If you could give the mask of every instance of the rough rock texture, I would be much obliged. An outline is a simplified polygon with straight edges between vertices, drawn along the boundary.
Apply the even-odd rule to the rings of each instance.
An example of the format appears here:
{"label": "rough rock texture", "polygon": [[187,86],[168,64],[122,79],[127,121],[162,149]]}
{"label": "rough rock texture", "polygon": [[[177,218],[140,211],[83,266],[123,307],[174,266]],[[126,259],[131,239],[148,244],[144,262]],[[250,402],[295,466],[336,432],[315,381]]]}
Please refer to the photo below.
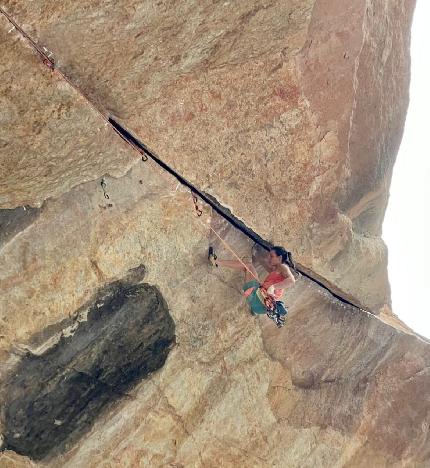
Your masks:
{"label": "rough rock texture", "polygon": [[[50,122],[32,161],[33,172],[25,173],[25,152],[14,144],[14,125],[1,137],[7,144],[1,152],[3,208],[14,208],[25,203],[40,207],[39,214],[0,246],[1,381],[6,381],[26,346],[48,347],[52,333],[107,284],[127,277],[130,282],[140,281],[139,265],[146,265],[145,282],[158,288],[174,321],[177,346],[170,352],[164,366],[99,415],[89,431],[65,452],[38,464],[7,449],[0,457],[3,466],[127,467],[142,466],[346,467],[425,467],[430,465],[430,343],[360,310],[345,306],[302,276],[285,296],[290,309],[286,327],[279,331],[267,317],[251,317],[240,294],[244,274],[207,266],[207,245],[214,245],[220,258],[232,255],[209,229],[209,223],[241,257],[251,257],[253,243],[202,204],[203,217],[197,218],[189,192],[152,161],[143,163],[76,92],[40,64],[40,60],[2,19],[5,55],[1,70],[12,73],[10,58],[22,64],[19,76],[28,73],[34,78],[21,81],[21,95],[4,94],[23,109],[30,104],[39,107],[40,122]],[[407,99],[409,26],[414,2],[354,0],[342,9],[333,1],[245,2],[80,2],[79,11],[73,2],[16,2],[7,0],[2,3],[29,34],[53,52],[58,66],[103,110],[111,112],[181,174],[225,204],[250,227],[265,238],[287,245],[307,267],[375,310],[388,302],[384,249],[379,236],[392,165],[401,131]],[[64,155],[55,160],[57,173],[45,181],[42,170],[63,137],[73,146],[82,140],[82,151],[73,162]],[[55,104],[57,91],[89,121],[67,120],[44,111]],[[22,113],[20,143],[31,149],[37,140],[29,126],[35,113]],[[100,126],[101,140],[95,138],[91,118]],[[105,174],[107,194],[105,200],[99,178]],[[44,92],[53,98],[47,104]]]}
{"label": "rough rock texture", "polygon": [[[209,242],[214,244],[220,257],[231,256],[212,235],[208,237],[207,220],[240,255],[250,255],[252,243],[217,217],[204,204],[202,220],[195,216],[190,196],[150,163],[141,163],[120,179],[107,179],[113,207],[108,208],[101,192],[93,183],[86,183],[57,199],[45,202],[38,221],[0,251],[7,269],[1,273],[2,299],[8,306],[8,340],[13,343],[30,342],[30,335],[54,324],[74,311],[98,285],[123,276],[143,262],[148,270],[144,281],[156,285],[165,299],[176,325],[177,346],[171,351],[163,368],[129,392],[130,398],[122,399],[99,417],[88,434],[74,445],[69,452],[48,462],[49,466],[91,467],[106,466],[280,466],[426,466],[429,462],[429,441],[430,403],[427,397],[430,380],[430,346],[416,336],[403,333],[381,322],[377,317],[343,306],[304,278],[300,278],[287,297],[291,312],[285,328],[279,331],[267,317],[251,317],[239,293],[243,274],[208,267],[205,254]],[[31,274],[35,284],[45,284],[45,291],[33,299],[31,308],[24,306],[28,286],[25,279],[5,285],[15,268],[24,279],[27,271],[19,262],[22,246],[27,244],[28,256],[38,259],[38,269]],[[54,308],[50,304],[55,293],[62,299]],[[42,245],[28,242],[30,238],[43,239]],[[61,212],[63,222],[52,228]],[[91,252],[87,239],[94,239]],[[29,316],[24,321],[23,308]]]}
{"label": "rough rock texture", "polygon": [[121,176],[136,158],[105,124],[98,114],[74,89],[42,63],[39,56],[30,48],[28,44],[4,17],[0,14],[0,52],[2,59],[0,67],[0,106],[1,110],[0,123],[0,208],[14,208],[21,205],[40,206],[46,198],[58,196],[83,181],[92,180],[107,173]]}
{"label": "rough rock texture", "polygon": [[401,136],[407,104],[407,88],[409,81],[409,33],[414,0],[350,1],[344,5],[332,0],[255,0],[251,2],[215,2],[211,0],[182,2],[122,1],[82,1],[78,9],[74,1],[51,2],[44,0],[33,3],[3,0],[4,7],[37,40],[52,52],[59,67],[102,109],[113,114],[182,174],[202,189],[212,194],[263,237],[286,246],[296,254],[297,259],[375,311],[390,301],[386,268],[386,250],[380,236],[392,166]]}
{"label": "rough rock texture", "polygon": [[18,207],[14,209],[0,209],[0,248],[7,242],[33,222],[38,217],[39,211],[37,208],[25,207]]}

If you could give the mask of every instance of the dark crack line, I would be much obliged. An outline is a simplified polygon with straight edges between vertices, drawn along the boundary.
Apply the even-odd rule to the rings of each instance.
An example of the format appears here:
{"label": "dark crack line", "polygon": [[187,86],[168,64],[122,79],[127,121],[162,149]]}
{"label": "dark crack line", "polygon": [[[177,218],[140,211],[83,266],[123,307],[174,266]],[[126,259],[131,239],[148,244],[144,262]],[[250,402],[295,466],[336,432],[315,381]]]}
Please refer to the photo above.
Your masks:
{"label": "dark crack line", "polygon": [[256,243],[263,247],[265,250],[269,250],[273,245],[266,241],[260,236],[250,229],[242,222],[232,215],[226,213],[226,208],[224,207],[212,197],[207,195],[165,163],[151,150],[129,131],[111,117],[108,117],[108,120],[111,125],[118,134],[141,154],[143,153],[149,157],[163,169],[177,179],[180,183],[188,188],[202,200],[218,213],[222,217]]}
{"label": "dark crack line", "polygon": [[107,124],[109,124],[108,119],[104,113],[86,96],[84,92],[71,81],[55,64],[55,60],[51,57],[51,53],[46,53],[47,49],[35,42],[4,9],[4,8],[0,6],[0,12],[22,36],[37,53],[41,57],[42,61],[53,73],[57,72],[63,80],[65,80],[77,93],[80,96],[90,105],[90,107],[98,113]]}
{"label": "dark crack line", "polygon": [[[110,116],[106,116],[70,79],[55,66],[55,62],[44,51],[16,22],[1,6],[0,11],[5,17],[29,43],[32,48],[41,56],[43,63],[49,67],[53,72],[57,72],[79,95],[85,99],[88,103],[119,136],[141,155],[143,160],[149,157],[163,169],[174,177],[183,185],[190,189],[192,193],[196,194],[216,212],[233,226],[267,251],[274,245],[266,241],[237,218],[226,208],[221,205],[215,198],[208,195],[198,189],[190,182],[165,163],[151,150],[143,143],[114,119]],[[373,312],[363,307],[356,305],[347,299],[336,293],[321,281],[307,273],[297,266],[296,271],[326,291],[334,298],[341,302],[354,308],[371,314],[377,316]]]}
{"label": "dark crack line", "polygon": [[[143,153],[149,157],[163,169],[177,179],[180,183],[188,188],[202,200],[207,204],[218,214],[253,241],[268,251],[274,246],[265,240],[233,215],[215,199],[207,195],[165,163],[150,149],[129,131],[111,117],[107,119],[114,129],[118,134],[141,154]],[[343,303],[358,309],[374,314],[370,311],[363,308],[349,301],[336,293],[327,286],[298,267],[295,267],[296,271],[330,293],[336,299]]]}
{"label": "dark crack line", "polygon": [[54,60],[50,58],[50,54],[47,54],[42,47],[39,46],[14,20],[1,6],[0,11],[5,17],[13,26],[30,44],[38,53],[40,55],[43,62],[46,65],[52,70],[55,68]]}

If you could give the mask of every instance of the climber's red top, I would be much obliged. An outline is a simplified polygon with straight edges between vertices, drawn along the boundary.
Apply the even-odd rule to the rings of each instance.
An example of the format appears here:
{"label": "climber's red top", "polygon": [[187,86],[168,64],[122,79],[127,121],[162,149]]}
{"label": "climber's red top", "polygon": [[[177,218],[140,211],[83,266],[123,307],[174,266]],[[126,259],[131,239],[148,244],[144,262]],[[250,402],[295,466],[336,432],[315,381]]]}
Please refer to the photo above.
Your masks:
{"label": "climber's red top", "polygon": [[[279,272],[275,271],[269,274],[266,278],[262,285],[262,289],[267,290],[271,285],[282,282],[285,279]],[[285,289],[275,289],[274,291],[274,295],[277,300],[278,300],[282,297],[284,290]]]}

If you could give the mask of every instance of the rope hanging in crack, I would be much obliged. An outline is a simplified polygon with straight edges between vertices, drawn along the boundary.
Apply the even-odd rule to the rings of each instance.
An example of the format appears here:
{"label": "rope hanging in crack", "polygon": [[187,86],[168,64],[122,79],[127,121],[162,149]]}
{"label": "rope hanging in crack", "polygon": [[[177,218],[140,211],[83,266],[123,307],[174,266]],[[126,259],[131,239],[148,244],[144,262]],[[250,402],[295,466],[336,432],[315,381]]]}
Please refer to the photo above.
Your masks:
{"label": "rope hanging in crack", "polygon": [[[15,29],[28,41],[30,45],[41,57],[44,64],[50,68],[52,72],[58,73],[80,96],[84,98],[87,102],[101,117],[105,121],[105,125],[109,125],[134,149],[140,153],[142,162],[148,161],[148,156],[166,171],[178,179],[181,184],[187,187],[197,194],[203,201],[209,205],[222,217],[228,221],[228,222],[266,250],[270,250],[272,245],[263,239],[231,215],[226,213],[224,209],[220,208],[211,198],[200,191],[161,160],[141,142],[112,118],[107,116],[87,97],[83,91],[79,88],[60,70],[55,65],[55,61],[51,57],[52,53],[48,51],[45,47],[41,47],[15,22],[11,16],[6,13],[1,6],[0,11],[13,26],[9,32]],[[357,309],[371,313],[372,312],[356,305],[334,292],[320,281],[301,270],[297,268],[294,270],[301,274],[330,293],[336,299]],[[104,189],[104,195],[106,199],[110,198]]]}
{"label": "rope hanging in crack", "polygon": [[13,19],[1,6],[0,11],[5,17],[13,26],[8,32],[10,33],[15,29],[24,37],[39,54],[43,64],[47,66],[51,71],[55,71],[55,62],[53,58],[50,57],[54,54],[44,47],[40,47]]}
{"label": "rope hanging in crack", "polygon": [[245,226],[242,222],[238,220],[219,204],[209,196],[197,188],[160,159],[157,155],[120,124],[111,116],[109,116],[108,121],[112,127],[119,136],[130,144],[130,146],[141,154],[145,153],[146,155],[163,169],[177,179],[180,184],[186,187],[192,192],[196,194],[202,201],[211,206],[214,211],[228,222],[234,227],[244,233],[249,238],[267,251],[271,249],[271,244],[267,242],[250,229]]}

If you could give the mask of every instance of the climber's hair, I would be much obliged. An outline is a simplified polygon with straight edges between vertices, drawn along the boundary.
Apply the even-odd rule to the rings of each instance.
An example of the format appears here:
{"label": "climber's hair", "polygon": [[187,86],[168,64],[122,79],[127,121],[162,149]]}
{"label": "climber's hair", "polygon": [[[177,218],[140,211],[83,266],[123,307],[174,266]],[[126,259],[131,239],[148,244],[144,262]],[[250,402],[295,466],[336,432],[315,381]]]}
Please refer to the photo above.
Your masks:
{"label": "climber's hair", "polygon": [[292,257],[292,256],[291,252],[287,251],[287,250],[280,246],[275,246],[270,249],[275,252],[277,256],[281,256],[282,258],[282,263],[287,265],[294,269],[295,267]]}

